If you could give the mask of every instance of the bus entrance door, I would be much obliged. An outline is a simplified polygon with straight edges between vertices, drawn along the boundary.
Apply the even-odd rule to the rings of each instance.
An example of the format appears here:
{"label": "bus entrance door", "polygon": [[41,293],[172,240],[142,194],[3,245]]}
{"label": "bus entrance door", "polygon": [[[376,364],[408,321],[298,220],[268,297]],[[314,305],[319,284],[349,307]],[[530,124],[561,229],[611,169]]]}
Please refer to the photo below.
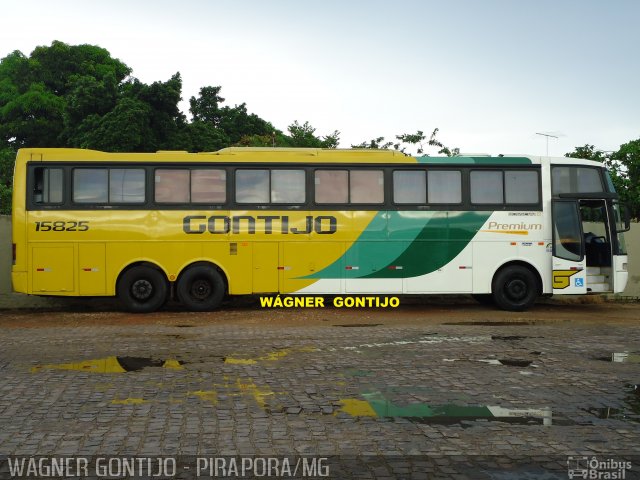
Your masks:
{"label": "bus entrance door", "polygon": [[612,257],[612,250],[610,226],[606,201],[601,199],[589,200],[583,200],[579,202],[582,225],[586,263],[586,282],[587,292],[613,292]]}
{"label": "bus entrance door", "polygon": [[553,230],[552,285],[554,294],[583,294],[587,292],[584,247],[584,241],[582,233],[580,212],[578,202],[574,200],[552,200]]}

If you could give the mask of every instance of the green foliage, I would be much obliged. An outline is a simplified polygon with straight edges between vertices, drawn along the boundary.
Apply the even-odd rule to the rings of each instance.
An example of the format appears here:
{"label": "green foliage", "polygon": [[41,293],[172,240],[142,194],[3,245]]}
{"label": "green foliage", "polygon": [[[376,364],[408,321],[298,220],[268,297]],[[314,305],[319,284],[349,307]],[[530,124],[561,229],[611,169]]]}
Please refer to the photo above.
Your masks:
{"label": "green foliage", "polygon": [[157,146],[154,133],[151,127],[151,109],[149,105],[137,99],[125,97],[119,100],[114,109],[103,116],[92,115],[83,120],[72,140],[72,146],[118,152],[135,152],[154,151]]}
{"label": "green foliage", "polygon": [[84,117],[91,114],[104,114],[115,106],[118,85],[130,74],[130,69],[124,63],[112,58],[107,50],[91,45],[70,46],[55,40],[50,47],[37,47],[28,58],[17,51],[0,60],[0,141],[3,146],[10,146],[14,148],[40,146],[52,147],[69,145],[73,130]]}
{"label": "green foliage", "polygon": [[630,209],[632,218],[640,221],[640,139],[621,145],[618,151],[613,152],[608,162],[606,163],[612,173],[612,178],[623,203],[625,203]]}
{"label": "green foliage", "polygon": [[385,137],[378,137],[369,141],[363,142],[357,145],[352,145],[352,148],[377,149],[388,149],[392,147],[396,150],[406,154],[408,149],[415,149],[417,155],[429,155],[425,153],[426,146],[438,148],[437,153],[451,157],[459,154],[459,148],[455,148],[451,149],[443,145],[437,138],[438,128],[435,128],[427,141],[423,131],[418,130],[416,133],[395,135],[397,142],[385,142]]}
{"label": "green foliage", "polygon": [[337,130],[330,134],[321,138],[314,135],[316,129],[311,126],[308,121],[301,125],[296,121],[288,127],[289,136],[288,141],[288,147],[299,148],[337,148],[339,141],[339,133]]}
{"label": "green foliage", "polygon": [[11,201],[12,191],[13,171],[15,160],[16,152],[9,148],[0,148],[0,214],[5,215],[11,214]]}
{"label": "green foliage", "polygon": [[228,140],[227,145],[240,143],[243,137],[271,135],[276,130],[270,123],[253,114],[249,114],[245,103],[232,107],[220,105],[226,100],[220,96],[221,86],[200,88],[199,97],[190,97],[190,112],[193,118],[193,122],[201,122],[219,131],[218,137],[220,138],[224,135]]}
{"label": "green foliage", "polygon": [[393,146],[393,142],[385,142],[385,137],[378,137],[369,141],[365,141],[361,143],[356,145],[350,146],[355,149],[388,149]]}
{"label": "green foliage", "polygon": [[606,152],[599,150],[595,149],[594,145],[585,144],[584,146],[579,147],[575,147],[574,151],[565,154],[565,157],[583,159],[593,160],[601,162],[604,162],[607,158]]}
{"label": "green foliage", "polygon": [[194,120],[185,127],[188,135],[188,141],[191,150],[199,152],[213,152],[229,146],[231,142],[227,134],[222,130],[207,122],[198,120]]}

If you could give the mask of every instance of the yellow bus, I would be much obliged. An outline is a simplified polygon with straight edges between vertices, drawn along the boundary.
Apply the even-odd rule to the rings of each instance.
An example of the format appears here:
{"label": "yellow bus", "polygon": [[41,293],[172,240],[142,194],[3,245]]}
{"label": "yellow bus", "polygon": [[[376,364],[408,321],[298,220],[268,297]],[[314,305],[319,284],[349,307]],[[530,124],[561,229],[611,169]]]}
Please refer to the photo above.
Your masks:
{"label": "yellow bus", "polygon": [[153,153],[110,153],[80,149],[29,148],[19,150],[15,164],[13,202],[13,290],[31,295],[118,296],[125,308],[134,312],[152,312],[174,297],[188,310],[203,311],[217,308],[226,295],[269,294],[326,295],[466,294],[509,310],[527,310],[540,295],[622,292],[627,282],[627,259],[622,231],[628,228],[628,219],[622,219],[616,193],[606,170],[599,163],[572,159],[525,156],[410,157],[396,151],[378,150],[286,149],[227,148],[210,154],[164,151]]}

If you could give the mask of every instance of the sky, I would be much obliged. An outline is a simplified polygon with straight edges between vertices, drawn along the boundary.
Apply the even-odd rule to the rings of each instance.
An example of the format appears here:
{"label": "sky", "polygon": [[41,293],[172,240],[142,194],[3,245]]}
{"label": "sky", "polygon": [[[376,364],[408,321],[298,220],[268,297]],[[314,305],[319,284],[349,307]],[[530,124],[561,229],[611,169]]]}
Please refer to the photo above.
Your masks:
{"label": "sky", "polygon": [[[341,148],[382,136],[392,141],[397,134],[439,129],[438,138],[446,145],[466,153],[510,154],[561,155],[587,143],[605,151],[617,150],[622,143],[640,138],[640,27],[640,1],[636,0],[243,0],[55,0],[0,0],[3,22],[0,32],[0,59],[16,49],[27,55],[37,46],[59,40],[72,45],[91,44],[103,47],[134,70],[131,75],[146,83],[165,81],[178,71],[183,79],[182,110],[188,115],[188,99],[205,86],[220,86],[227,105],[246,103],[247,109],[284,131],[294,121],[309,122],[320,136],[339,130]],[[549,133],[559,138],[548,138],[535,133]]]}

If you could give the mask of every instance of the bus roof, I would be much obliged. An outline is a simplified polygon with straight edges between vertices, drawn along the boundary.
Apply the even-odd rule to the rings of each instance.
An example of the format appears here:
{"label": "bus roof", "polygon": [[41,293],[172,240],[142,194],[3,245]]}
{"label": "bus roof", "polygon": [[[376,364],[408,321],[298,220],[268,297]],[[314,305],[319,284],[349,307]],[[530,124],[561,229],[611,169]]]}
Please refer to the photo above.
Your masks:
{"label": "bus roof", "polygon": [[189,153],[185,151],[161,151],[154,153],[110,153],[96,150],[67,148],[25,148],[19,150],[17,158],[18,162],[122,162],[148,162],[167,163],[178,162],[201,163],[209,162],[216,163],[344,163],[403,164],[446,165],[534,165],[544,163],[575,164],[602,166],[599,162],[564,157],[552,158],[524,155],[493,156],[479,155],[444,157],[433,157],[429,156],[413,157],[395,150],[353,149],[285,148],[228,147],[215,152]]}

